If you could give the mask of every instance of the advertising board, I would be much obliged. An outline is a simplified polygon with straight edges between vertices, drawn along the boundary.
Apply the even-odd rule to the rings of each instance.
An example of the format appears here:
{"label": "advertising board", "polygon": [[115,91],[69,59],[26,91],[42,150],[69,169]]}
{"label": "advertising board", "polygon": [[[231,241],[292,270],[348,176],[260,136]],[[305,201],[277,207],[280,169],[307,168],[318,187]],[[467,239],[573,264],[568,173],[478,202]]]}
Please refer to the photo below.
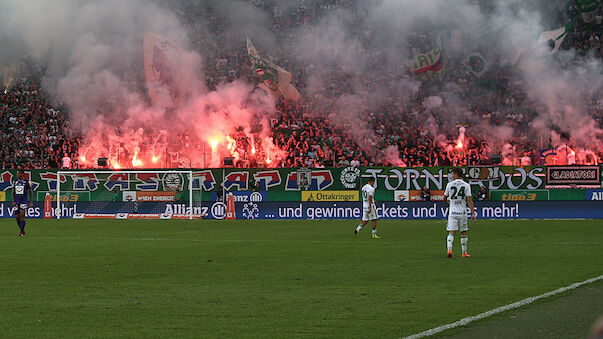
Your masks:
{"label": "advertising board", "polygon": [[595,201],[603,201],[603,190],[586,190],[586,200]]}
{"label": "advertising board", "polygon": [[[501,202],[490,201],[475,203],[476,212],[478,219],[603,219],[603,209],[600,201],[561,201]],[[235,204],[236,219],[361,219],[362,208],[360,202],[248,202]],[[379,219],[396,219],[400,220],[423,219],[445,220],[448,213],[448,206],[441,202],[378,202],[376,206]],[[106,202],[101,205],[91,202],[67,202],[61,205],[62,216],[70,218],[77,214],[86,213],[111,214],[115,215],[119,213],[134,213],[133,210],[126,209],[123,202]],[[178,203],[142,202],[138,204],[136,214],[158,213],[168,215],[179,214],[185,215],[191,212],[187,204]],[[193,215],[205,215],[210,219],[224,219],[226,210],[224,202],[210,202],[202,205],[193,207]],[[43,202],[36,202],[25,212],[29,218],[43,218]],[[0,217],[14,218],[15,209],[11,203],[2,202],[0,206]]]}
{"label": "advertising board", "polygon": [[359,191],[301,191],[301,200],[304,201],[359,201]]}
{"label": "advertising board", "polygon": [[549,190],[495,190],[490,192],[490,200],[495,201],[539,201],[543,200],[544,201],[549,200]]}
{"label": "advertising board", "polygon": [[590,185],[601,186],[601,180],[599,166],[550,166],[546,168],[546,173],[547,185],[575,185],[579,186]]}

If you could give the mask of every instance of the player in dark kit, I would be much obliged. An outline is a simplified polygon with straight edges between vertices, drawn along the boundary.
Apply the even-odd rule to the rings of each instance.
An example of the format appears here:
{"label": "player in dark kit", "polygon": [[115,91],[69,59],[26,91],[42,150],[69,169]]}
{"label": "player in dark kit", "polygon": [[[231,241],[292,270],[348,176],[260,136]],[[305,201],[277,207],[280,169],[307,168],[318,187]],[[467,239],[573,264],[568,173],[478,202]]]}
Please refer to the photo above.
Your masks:
{"label": "player in dark kit", "polygon": [[17,207],[15,214],[18,226],[19,226],[20,230],[19,236],[25,236],[25,213],[27,208],[32,206],[33,196],[33,191],[29,182],[29,181],[24,179],[24,174],[22,171],[18,171],[17,176],[18,180],[14,182],[13,187],[13,203],[15,207]]}

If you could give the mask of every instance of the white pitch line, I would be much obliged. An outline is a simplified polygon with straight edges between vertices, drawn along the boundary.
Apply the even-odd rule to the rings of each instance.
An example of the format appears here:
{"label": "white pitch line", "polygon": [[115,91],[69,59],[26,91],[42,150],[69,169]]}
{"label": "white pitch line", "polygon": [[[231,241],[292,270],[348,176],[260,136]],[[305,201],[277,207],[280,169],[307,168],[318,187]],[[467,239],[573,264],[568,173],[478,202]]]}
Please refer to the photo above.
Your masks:
{"label": "white pitch line", "polygon": [[474,316],[467,317],[455,322],[437,327],[432,329],[405,337],[402,339],[415,339],[430,336],[441,332],[447,330],[466,325],[474,321],[478,320],[503,312],[521,307],[541,299],[547,298],[577,288],[603,279],[603,275],[596,277],[551,291],[537,296],[527,298],[517,302],[496,308]]}

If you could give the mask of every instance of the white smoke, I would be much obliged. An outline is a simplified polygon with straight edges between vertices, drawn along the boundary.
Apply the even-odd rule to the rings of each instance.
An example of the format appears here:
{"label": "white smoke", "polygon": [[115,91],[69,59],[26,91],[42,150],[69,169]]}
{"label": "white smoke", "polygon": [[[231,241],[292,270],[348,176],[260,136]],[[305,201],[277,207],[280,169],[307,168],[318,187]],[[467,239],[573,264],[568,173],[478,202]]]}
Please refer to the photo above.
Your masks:
{"label": "white smoke", "polygon": [[[101,1],[72,0],[59,2],[35,1],[7,1],[0,18],[3,36],[24,46],[22,53],[33,57],[46,68],[43,85],[54,97],[56,102],[64,102],[68,105],[74,125],[85,138],[81,149],[83,158],[109,157],[115,165],[130,166],[128,157],[132,157],[132,165],[152,167],[149,159],[162,157],[164,163],[168,146],[184,133],[183,140],[194,139],[183,146],[190,145],[182,152],[197,158],[208,153],[208,149],[194,150],[192,146],[213,137],[221,143],[226,143],[226,137],[240,127],[249,132],[254,124],[266,124],[267,114],[275,111],[270,97],[252,93],[253,87],[240,81],[220,86],[215,92],[206,92],[203,74],[203,62],[199,53],[192,50],[188,34],[176,15],[169,9],[147,1]],[[185,49],[187,61],[178,64],[189,66],[183,73],[192,76],[188,102],[182,102],[175,112],[151,105],[146,94],[142,58],[142,34],[145,29],[159,33]],[[200,164],[219,166],[219,157],[212,156],[212,162]],[[142,164],[143,150],[147,162]],[[274,149],[269,144],[265,149]]]}
{"label": "white smoke", "polygon": [[[427,0],[423,1],[397,0],[359,1],[314,15],[313,3],[306,6],[306,15],[312,16],[313,24],[294,25],[288,30],[281,24],[301,9],[298,1],[259,2],[257,7],[246,1],[184,1],[152,2],[139,0],[119,1],[66,0],[57,2],[4,0],[0,14],[0,45],[10,47],[0,51],[0,66],[11,63],[21,55],[29,55],[45,66],[44,87],[59,101],[63,101],[70,107],[72,119],[82,132],[103,141],[103,149],[118,147],[123,140],[138,138],[131,152],[142,144],[164,145],[178,133],[188,128],[199,141],[225,136],[240,124],[246,132],[255,124],[260,124],[266,138],[268,131],[266,119],[275,111],[269,98],[255,93],[244,77],[209,93],[204,89],[206,57],[229,56],[243,54],[245,37],[249,36],[265,54],[288,62],[285,66],[302,86],[300,91],[305,100],[324,107],[331,123],[347,132],[374,160],[397,162],[399,157],[395,149],[374,150],[379,137],[367,117],[389,103],[398,111],[413,112],[421,126],[438,144],[458,139],[457,123],[470,123],[466,136],[482,138],[509,154],[511,139],[565,143],[568,136],[577,147],[603,150],[601,124],[588,116],[585,101],[602,91],[601,61],[587,55],[583,64],[565,67],[564,60],[572,59],[571,52],[560,51],[552,58],[542,56],[535,42],[541,32],[559,27],[552,17],[557,9],[547,1],[525,2],[506,0],[496,2]],[[196,58],[195,66],[189,70],[196,80],[191,100],[174,113],[150,106],[145,93],[142,62],[141,39],[144,28],[156,32],[179,44]],[[537,109],[527,135],[521,132],[529,119],[501,102],[490,102],[488,108],[476,113],[469,108],[480,100],[481,88],[468,95],[464,89],[468,84],[459,75],[465,71],[462,61],[467,55],[480,50],[489,64],[490,77],[510,77],[519,81],[512,84],[513,90],[526,96]],[[443,81],[408,78],[407,68],[415,54],[429,51],[438,34],[444,43],[446,75]],[[518,63],[513,72],[493,67],[501,60],[505,63]],[[517,115],[516,120],[508,119],[507,115]],[[206,39],[212,47],[199,43]],[[209,27],[219,22],[222,28]]]}

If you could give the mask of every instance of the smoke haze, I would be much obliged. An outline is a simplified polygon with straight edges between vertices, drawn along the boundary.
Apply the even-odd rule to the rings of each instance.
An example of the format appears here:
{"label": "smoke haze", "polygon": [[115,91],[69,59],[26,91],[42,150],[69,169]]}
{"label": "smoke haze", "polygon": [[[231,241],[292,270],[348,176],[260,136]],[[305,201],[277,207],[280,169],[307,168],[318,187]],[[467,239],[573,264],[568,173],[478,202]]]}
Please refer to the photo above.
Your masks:
{"label": "smoke haze", "polygon": [[[57,102],[64,102],[69,108],[73,125],[83,137],[87,158],[107,156],[119,162],[118,153],[135,155],[145,149],[145,159],[163,155],[176,135],[189,132],[190,144],[219,142],[206,165],[219,166],[219,158],[212,155],[226,152],[227,136],[237,131],[250,136],[259,130],[267,152],[277,158],[283,154],[270,140],[269,119],[277,114],[272,99],[242,77],[207,90],[205,68],[217,57],[244,54],[245,38],[250,36],[261,55],[270,55],[292,74],[303,99],[323,106],[331,124],[342,129],[376,161],[401,162],[395,146],[374,152],[379,137],[364,117],[394,102],[398,109],[412,110],[421,123],[419,127],[438,143],[458,140],[458,123],[471,123],[465,134],[470,137],[480,137],[507,150],[509,139],[518,138],[562,142],[561,133],[567,133],[578,147],[603,149],[601,126],[586,114],[584,102],[602,91],[601,63],[592,57],[579,66],[564,67],[562,60],[572,59],[572,51],[558,51],[554,58],[542,57],[544,47],[535,43],[541,31],[557,29],[547,2],[499,1],[490,6],[480,6],[477,1],[407,0],[360,1],[327,12],[314,23],[284,30],[274,20],[299,9],[299,1],[277,1],[277,10],[270,6],[254,6],[248,1],[98,1],[87,0],[37,1],[0,0],[0,70],[28,55],[44,67],[43,85]],[[518,124],[482,118],[482,112],[472,112],[471,104],[480,98],[463,95],[456,76],[425,81],[407,76],[415,54],[431,51],[438,34],[442,39],[445,58],[445,71],[451,75],[467,72],[461,62],[467,55],[481,50],[490,65],[516,62],[521,51],[526,52],[514,69],[520,81],[510,85],[540,108],[530,127],[530,136],[519,133]],[[142,56],[142,34],[145,29],[161,35],[180,45],[186,52],[186,73],[192,76],[189,96],[176,108],[168,110],[151,104],[146,92]],[[491,114],[509,114],[501,111],[513,105],[504,102],[492,103],[486,110]],[[345,74],[346,86],[337,86],[335,74]],[[188,158],[198,158],[209,151],[202,149],[190,154]],[[212,48],[198,40],[209,40]]]}

